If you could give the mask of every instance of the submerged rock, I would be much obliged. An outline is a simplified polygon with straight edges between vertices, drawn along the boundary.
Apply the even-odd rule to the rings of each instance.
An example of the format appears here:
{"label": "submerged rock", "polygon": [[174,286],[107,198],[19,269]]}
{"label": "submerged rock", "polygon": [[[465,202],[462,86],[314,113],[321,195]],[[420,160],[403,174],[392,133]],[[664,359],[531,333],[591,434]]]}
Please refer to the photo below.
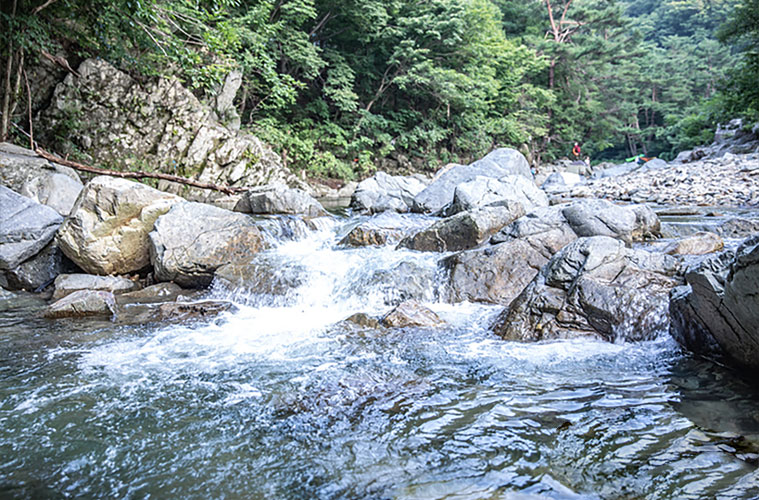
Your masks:
{"label": "submerged rock", "polygon": [[209,286],[217,269],[225,264],[241,262],[250,262],[255,254],[264,248],[264,239],[254,220],[250,216],[199,203],[188,202],[175,205],[169,212],[156,220],[154,230],[149,234],[151,260],[157,281],[173,281],[184,287],[195,288]]}
{"label": "submerged rock", "polygon": [[414,327],[437,327],[444,324],[437,314],[422,305],[418,301],[410,300],[401,303],[381,319],[381,324],[387,327],[395,328]]}
{"label": "submerged rock", "polygon": [[414,197],[426,187],[426,182],[418,176],[391,176],[384,172],[377,172],[375,175],[359,183],[352,195],[351,207],[359,212],[380,213],[385,211],[408,212],[413,204]]}
{"label": "submerged rock", "polygon": [[49,244],[64,219],[50,207],[42,205],[16,193],[4,186],[0,186],[0,270],[12,270],[28,259],[36,255]]}
{"label": "submerged rock", "polygon": [[672,257],[626,248],[621,241],[603,236],[578,239],[564,248],[548,262],[525,289],[496,320],[492,330],[506,340],[542,340],[583,336],[597,337],[609,341],[650,339],[667,330],[669,320],[667,313],[669,291],[678,283],[674,278],[678,262]]}
{"label": "submerged rock", "polygon": [[437,175],[429,185],[414,198],[413,211],[421,213],[435,213],[453,202],[456,187],[464,183],[475,180],[479,177],[493,178],[497,179],[505,176],[518,175],[532,181],[532,175],[529,165],[523,155],[514,149],[502,148],[493,151],[483,158],[468,165],[453,165]]}
{"label": "submerged rock", "polygon": [[707,258],[685,273],[686,285],[673,291],[670,306],[672,321],[670,332],[677,341],[690,351],[719,361],[742,370],[753,372],[759,371],[759,292],[759,236],[754,236],[744,241],[736,251],[729,250]]}
{"label": "submerged rock", "polygon": [[58,241],[63,253],[87,273],[101,275],[125,274],[143,269],[150,264],[149,241],[148,236],[157,218],[169,211],[172,206],[184,201],[179,197],[159,191],[143,184],[119,178],[101,176],[95,178],[86,185],[69,217],[65,221],[58,232]]}
{"label": "submerged rock", "polygon": [[72,317],[111,316],[116,315],[116,303],[113,293],[106,291],[80,290],[68,295],[53,303],[43,312],[43,316],[51,319]]}
{"label": "submerged rock", "polygon": [[503,206],[494,206],[463,212],[434,223],[425,229],[405,238],[399,243],[399,247],[415,250],[437,252],[458,251],[473,248],[483,243],[503,227],[525,214],[521,203],[513,201],[506,201]]}
{"label": "submerged rock", "polygon": [[115,294],[131,292],[141,288],[140,283],[126,278],[114,276],[100,276],[85,274],[61,274],[54,281],[55,289],[53,295],[53,299],[57,300],[79,290],[92,290],[107,291]]}
{"label": "submerged rock", "polygon": [[378,270],[371,274],[366,281],[357,284],[357,290],[364,294],[373,293],[380,293],[386,305],[396,305],[409,300],[429,301],[434,299],[437,280],[437,269],[420,265],[413,261],[403,261],[389,269]]}

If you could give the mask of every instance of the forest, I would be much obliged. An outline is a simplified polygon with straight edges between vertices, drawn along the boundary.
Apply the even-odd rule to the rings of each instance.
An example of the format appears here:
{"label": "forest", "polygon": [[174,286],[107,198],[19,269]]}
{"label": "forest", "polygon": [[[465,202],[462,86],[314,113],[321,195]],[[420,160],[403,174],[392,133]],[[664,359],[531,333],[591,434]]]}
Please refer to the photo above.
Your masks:
{"label": "forest", "polygon": [[756,122],[759,112],[759,0],[338,0],[15,0],[3,2],[0,34],[2,138],[13,137],[12,120],[23,126],[25,92],[31,92],[26,71],[42,58],[61,55],[72,61],[92,56],[102,58],[138,77],[176,76],[202,98],[217,90],[230,70],[240,71],[243,82],[235,104],[240,125],[271,144],[291,168],[313,177],[358,178],[370,174],[386,159],[416,171],[432,170],[450,161],[466,162],[502,145],[518,148],[535,165],[568,155],[575,140],[594,161],[618,159],[640,154],[671,159],[678,151],[709,142],[717,122],[740,116]]}

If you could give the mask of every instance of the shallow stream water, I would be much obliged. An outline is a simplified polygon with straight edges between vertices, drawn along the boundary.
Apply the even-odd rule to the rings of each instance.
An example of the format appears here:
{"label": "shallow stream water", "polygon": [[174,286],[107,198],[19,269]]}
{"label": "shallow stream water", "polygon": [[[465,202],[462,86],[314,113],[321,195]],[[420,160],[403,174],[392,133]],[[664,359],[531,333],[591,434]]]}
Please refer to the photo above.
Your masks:
{"label": "shallow stream water", "polygon": [[[238,308],[210,321],[181,324],[124,325],[110,321],[49,321],[34,317],[43,302],[29,295],[13,299],[0,309],[0,498],[461,499],[582,499],[759,498],[759,395],[729,372],[684,354],[664,331],[654,342],[613,344],[582,340],[527,344],[501,341],[487,330],[499,307],[473,304],[446,304],[436,301],[438,255],[382,248],[343,249],[336,243],[359,219],[338,219],[313,231],[279,231],[275,247],[255,257],[251,263],[273,268],[282,285],[255,292],[212,287],[209,297],[234,301]],[[448,323],[444,328],[385,330],[341,321],[357,312],[380,316],[401,298],[392,275],[400,271],[425,289],[420,299]]]}

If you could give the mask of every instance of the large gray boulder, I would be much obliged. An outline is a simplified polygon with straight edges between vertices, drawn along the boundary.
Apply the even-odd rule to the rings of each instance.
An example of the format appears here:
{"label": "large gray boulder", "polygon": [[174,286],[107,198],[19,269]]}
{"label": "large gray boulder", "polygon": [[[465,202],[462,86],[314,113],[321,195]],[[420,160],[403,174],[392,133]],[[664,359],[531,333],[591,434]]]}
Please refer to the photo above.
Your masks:
{"label": "large gray boulder", "polygon": [[8,288],[19,290],[35,291],[51,283],[60,274],[77,272],[78,268],[62,253],[54,238],[42,251],[15,267],[5,272]]}
{"label": "large gray boulder", "polygon": [[101,176],[95,178],[85,186],[71,214],[62,225],[58,234],[58,241],[63,253],[87,273],[100,275],[123,274],[143,269],[150,264],[148,236],[157,218],[167,212],[173,205],[185,201],[176,196],[156,190],[146,185],[120,178]]}
{"label": "large gray boulder", "polygon": [[62,222],[63,218],[52,208],[42,205],[16,193],[5,186],[0,186],[0,269],[5,270],[13,269],[42,250],[51,241]]}
{"label": "large gray boulder", "polygon": [[251,189],[245,193],[244,197],[234,211],[256,214],[280,214],[301,215],[309,217],[316,217],[329,215],[318,201],[304,191],[296,188],[290,188],[281,182]]}
{"label": "large gray boulder", "polygon": [[434,223],[427,228],[401,240],[398,247],[421,251],[443,252],[465,250],[478,246],[489,239],[493,234],[525,214],[521,203],[514,201],[505,201],[504,205],[487,207],[459,213]]}
{"label": "large gray boulder", "polygon": [[154,268],[155,278],[159,281],[173,281],[184,287],[195,288],[208,286],[212,280],[216,269],[226,264],[238,262],[249,262],[255,254],[264,247],[264,238],[254,220],[249,216],[200,203],[188,202],[174,205],[170,211],[156,221],[154,229],[149,235],[150,247],[150,258]]}
{"label": "large gray boulder", "polygon": [[548,262],[524,290],[496,320],[492,330],[506,340],[532,341],[583,336],[595,337],[609,341],[627,340],[631,341],[652,339],[667,330],[669,320],[667,312],[669,292],[676,283],[677,260],[669,256],[626,248],[620,240],[602,236],[577,239],[565,247]]}
{"label": "large gray boulder", "polygon": [[657,232],[658,218],[650,209],[635,206],[621,207],[602,200],[580,200],[569,204],[538,208],[508,225],[491,238],[491,246],[464,251],[444,259],[442,264],[450,272],[445,295],[450,302],[470,301],[494,303],[508,305],[524,288],[555,253],[579,237],[600,236],[610,236],[628,244],[638,237]]}
{"label": "large gray boulder", "polygon": [[503,205],[509,202],[516,202],[522,205],[526,211],[543,206],[548,206],[548,199],[545,193],[535,185],[531,178],[520,175],[509,175],[497,178],[478,176],[473,180],[459,184],[455,189],[452,203],[441,211],[446,215],[452,215],[461,212],[489,206]]}
{"label": "large gray boulder", "polygon": [[81,181],[76,171],[68,167],[53,163],[39,156],[34,151],[8,143],[0,143],[0,183],[20,194],[25,185],[38,178],[54,174],[64,175],[81,185]]}
{"label": "large gray boulder", "polygon": [[416,195],[426,188],[426,183],[418,176],[392,176],[384,172],[377,172],[375,175],[359,183],[352,196],[351,207],[359,212],[380,213],[385,211],[408,212],[412,206]]}
{"label": "large gray boulder", "polygon": [[64,217],[70,214],[80,193],[84,187],[80,180],[64,174],[56,172],[46,172],[24,184],[20,193],[40,203],[51,207]]}
{"label": "large gray boulder", "polygon": [[675,339],[689,350],[743,370],[755,372],[759,369],[759,253],[759,236],[754,236],[745,240],[736,251],[729,250],[708,258],[687,271],[685,277],[686,285],[673,291],[670,306],[672,320],[670,332]]}
{"label": "large gray boulder", "polygon": [[532,174],[528,163],[522,154],[513,149],[503,148],[493,151],[483,158],[468,165],[454,165],[435,177],[432,182],[414,198],[413,211],[421,213],[433,213],[452,203],[456,187],[466,182],[474,180],[478,177],[500,178],[511,175],[520,175],[532,181]]}

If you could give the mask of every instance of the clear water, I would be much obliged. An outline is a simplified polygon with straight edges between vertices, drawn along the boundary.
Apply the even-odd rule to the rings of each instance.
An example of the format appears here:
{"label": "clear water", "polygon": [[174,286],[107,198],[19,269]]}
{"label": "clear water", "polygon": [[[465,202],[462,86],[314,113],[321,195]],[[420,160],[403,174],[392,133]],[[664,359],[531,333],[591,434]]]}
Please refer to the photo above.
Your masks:
{"label": "clear water", "polygon": [[403,261],[415,264],[421,284],[436,272],[438,255],[396,251],[391,248],[341,249],[334,245],[356,221],[343,221],[283,240],[279,246],[255,258],[298,284],[278,294],[242,292],[214,287],[212,297],[233,299],[240,308],[211,321],[180,325],[123,326],[113,322],[35,320],[40,301],[25,296],[0,307],[0,498],[459,499],[579,499],[758,498],[759,486],[755,454],[759,447],[759,397],[722,368],[685,356],[665,334],[653,342],[633,344],[578,341],[527,344],[504,342],[487,331],[499,307],[437,303],[434,279],[421,299],[448,323],[439,329],[375,330],[341,322],[353,313],[383,314],[399,299],[390,271]]}

